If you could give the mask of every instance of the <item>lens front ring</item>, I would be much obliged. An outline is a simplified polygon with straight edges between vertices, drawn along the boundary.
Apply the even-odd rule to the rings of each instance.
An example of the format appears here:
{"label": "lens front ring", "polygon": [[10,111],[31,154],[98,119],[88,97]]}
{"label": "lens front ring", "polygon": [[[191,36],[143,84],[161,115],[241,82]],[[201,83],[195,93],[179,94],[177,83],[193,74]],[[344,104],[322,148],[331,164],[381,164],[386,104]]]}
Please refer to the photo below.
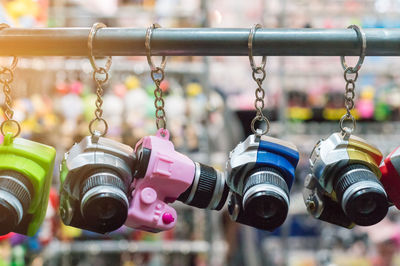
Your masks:
{"label": "lens front ring", "polygon": [[126,205],[127,206],[129,206],[129,203],[127,197],[123,191],[118,188],[113,187],[106,185],[102,186],[98,186],[91,189],[86,192],[83,197],[81,201],[81,212],[83,215],[83,210],[88,200],[92,197],[96,195],[108,193],[109,194],[113,194],[122,199]]}
{"label": "lens front ring", "polygon": [[200,177],[201,172],[201,168],[199,163],[198,162],[194,162],[195,166],[195,174],[194,179],[192,183],[192,187],[188,197],[184,203],[190,205],[196,193]]}
{"label": "lens front ring", "polygon": [[17,225],[22,220],[23,214],[23,207],[21,203],[14,195],[9,192],[4,190],[0,190],[0,199],[8,203],[14,210],[17,215]]}
{"label": "lens front ring", "polygon": [[342,197],[341,206],[343,210],[345,210],[349,200],[352,195],[358,191],[359,191],[363,189],[369,189],[373,188],[385,194],[387,198],[387,195],[385,191],[380,184],[375,182],[369,181],[364,181],[362,182],[355,183],[346,189]]}
{"label": "lens front ring", "polygon": [[207,208],[208,209],[213,209],[211,210],[217,209],[218,205],[220,205],[223,195],[224,197],[224,192],[226,181],[224,173],[221,172],[216,170],[217,178],[212,198]]}
{"label": "lens front ring", "polygon": [[259,192],[268,191],[274,192],[275,193],[282,197],[287,205],[289,206],[290,202],[290,200],[286,192],[282,189],[272,184],[259,184],[253,186],[246,191],[243,197],[242,206],[245,208],[247,200],[253,195]]}

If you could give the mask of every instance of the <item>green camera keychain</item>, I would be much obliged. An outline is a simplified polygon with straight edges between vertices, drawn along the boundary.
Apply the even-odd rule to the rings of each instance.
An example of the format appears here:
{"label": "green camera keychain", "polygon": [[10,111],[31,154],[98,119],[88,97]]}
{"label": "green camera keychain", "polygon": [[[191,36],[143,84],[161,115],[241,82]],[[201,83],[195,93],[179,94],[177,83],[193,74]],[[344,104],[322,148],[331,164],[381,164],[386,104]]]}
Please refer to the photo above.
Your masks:
{"label": "green camera keychain", "polygon": [[[15,120],[13,120],[12,100],[10,94],[11,91],[10,84],[13,80],[13,72],[17,63],[17,58],[14,57],[11,67],[4,67],[0,68],[0,83],[3,84],[3,91],[5,96],[4,113],[7,119],[0,125],[0,130],[4,138],[3,142],[0,146],[0,236],[10,232],[14,232],[30,236],[32,236],[36,233],[43,221],[46,213],[56,152],[54,148],[49,146],[25,139],[16,137],[20,134],[20,124]],[[7,27],[7,25],[1,24],[0,27]]]}

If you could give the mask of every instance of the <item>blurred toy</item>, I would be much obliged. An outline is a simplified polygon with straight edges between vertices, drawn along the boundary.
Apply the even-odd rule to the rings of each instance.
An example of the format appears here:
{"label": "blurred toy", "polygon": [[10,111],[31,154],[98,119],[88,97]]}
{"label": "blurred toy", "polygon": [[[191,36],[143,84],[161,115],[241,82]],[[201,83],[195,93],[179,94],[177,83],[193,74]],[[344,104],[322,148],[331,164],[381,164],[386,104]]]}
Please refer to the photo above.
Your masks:
{"label": "blurred toy", "polygon": [[357,110],[360,115],[360,118],[365,119],[369,119],[373,118],[374,112],[374,89],[371,87],[366,87],[361,93],[360,98],[357,103],[356,106]]}

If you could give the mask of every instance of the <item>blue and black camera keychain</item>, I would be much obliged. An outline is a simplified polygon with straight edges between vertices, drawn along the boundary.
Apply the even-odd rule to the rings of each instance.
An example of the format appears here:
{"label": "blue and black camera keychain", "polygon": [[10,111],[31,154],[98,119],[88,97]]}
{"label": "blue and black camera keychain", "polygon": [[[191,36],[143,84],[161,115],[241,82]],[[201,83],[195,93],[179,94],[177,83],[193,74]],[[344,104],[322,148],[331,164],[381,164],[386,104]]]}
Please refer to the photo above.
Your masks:
{"label": "blue and black camera keychain", "polygon": [[[228,208],[230,216],[234,221],[264,230],[272,231],[284,223],[288,213],[290,199],[289,193],[295,177],[295,171],[299,158],[299,154],[295,145],[289,142],[283,140],[265,136],[269,132],[270,126],[269,120],[263,113],[265,92],[261,85],[266,76],[265,65],[266,67],[266,56],[262,56],[262,62],[260,66],[255,66],[253,55],[253,43],[255,35],[257,29],[261,28],[261,24],[256,24],[250,31],[248,40],[249,58],[252,71],[252,76],[258,85],[255,91],[256,98],[255,103],[256,115],[252,121],[251,126],[252,134],[245,141],[238,144],[233,151],[231,151],[227,165],[227,183],[231,192],[228,204]],[[256,128],[256,122],[261,125],[265,123],[266,129]]]}

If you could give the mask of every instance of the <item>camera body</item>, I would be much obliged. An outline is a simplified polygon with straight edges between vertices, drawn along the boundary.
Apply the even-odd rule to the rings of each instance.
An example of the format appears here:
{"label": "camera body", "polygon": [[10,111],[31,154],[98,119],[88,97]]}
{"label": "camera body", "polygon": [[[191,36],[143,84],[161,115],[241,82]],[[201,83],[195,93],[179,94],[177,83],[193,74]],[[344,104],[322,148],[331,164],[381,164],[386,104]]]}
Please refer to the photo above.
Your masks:
{"label": "camera body", "polygon": [[379,180],[381,176],[378,166],[382,158],[380,151],[362,139],[345,132],[343,133],[334,133],[326,139],[320,140],[314,148],[310,157],[310,162],[312,174],[308,175],[305,181],[305,188],[303,192],[303,197],[307,207],[308,212],[318,219],[348,228],[352,228],[356,224],[365,226],[374,224],[383,219],[387,212],[388,208],[387,195]]}
{"label": "camera body", "polygon": [[266,136],[259,137],[255,135],[250,135],[245,141],[238,144],[230,154],[227,164],[227,183],[231,192],[230,198],[228,202],[228,209],[230,216],[234,221],[264,230],[272,231],[278,227],[283,223],[287,216],[290,201],[289,197],[289,193],[295,177],[295,171],[299,158],[299,154],[296,147],[291,143],[278,139]]}
{"label": "camera body", "polygon": [[74,145],[65,155],[60,167],[60,214],[64,224],[99,233],[104,233],[113,231],[122,226],[126,219],[129,203],[129,188],[132,182],[132,169],[134,168],[135,160],[133,149],[128,146],[107,138],[100,137],[97,131],[95,135],[86,137],[79,143]]}
{"label": "camera body", "polygon": [[143,138],[136,144],[135,151],[137,158],[136,171],[134,175],[132,198],[130,204],[127,220],[125,224],[130,227],[151,232],[157,232],[171,229],[175,226],[177,219],[177,214],[174,208],[167,204],[179,200],[189,205],[200,208],[217,209],[221,209],[227,198],[228,190],[225,184],[225,178],[221,173],[210,167],[194,162],[186,156],[174,150],[174,145],[169,139],[169,132],[164,129],[160,129],[155,136],[147,136]]}
{"label": "camera body", "polygon": [[13,138],[11,133],[5,135],[3,143],[0,146],[0,234],[3,235],[12,231],[21,234],[32,236],[36,233],[43,221],[47,210],[49,194],[52,179],[54,163],[56,152],[54,148],[46,145],[21,138]]}
{"label": "camera body", "polygon": [[398,147],[390,153],[383,161],[380,166],[380,170],[382,174],[381,181],[386,191],[391,202],[395,205],[397,209],[400,209],[400,173],[400,147]]}

